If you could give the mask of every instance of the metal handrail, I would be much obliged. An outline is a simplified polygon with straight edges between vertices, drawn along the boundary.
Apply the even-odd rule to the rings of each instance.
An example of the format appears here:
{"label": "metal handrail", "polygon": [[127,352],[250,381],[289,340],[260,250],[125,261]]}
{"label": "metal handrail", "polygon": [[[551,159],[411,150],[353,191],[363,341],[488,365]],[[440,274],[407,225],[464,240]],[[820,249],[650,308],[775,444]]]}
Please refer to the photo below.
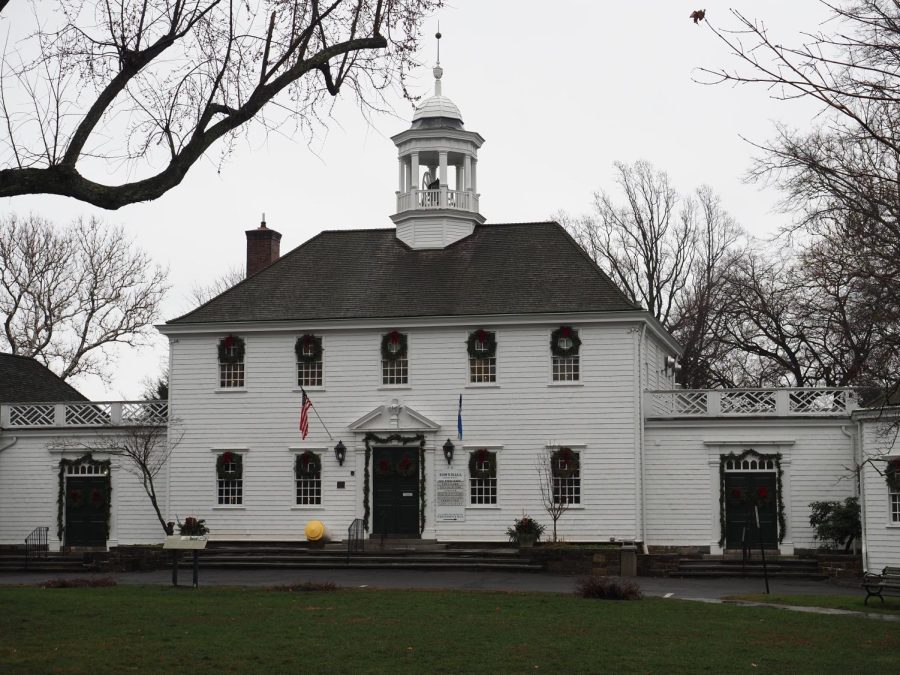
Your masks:
{"label": "metal handrail", "polygon": [[364,551],[364,523],[362,518],[355,518],[352,522],[348,529],[347,547],[347,561],[350,561],[351,554],[356,553],[360,553]]}
{"label": "metal handrail", "polygon": [[48,534],[49,528],[45,526],[41,526],[35,528],[25,539],[25,567],[27,568],[30,560],[33,558],[46,558],[48,550]]}

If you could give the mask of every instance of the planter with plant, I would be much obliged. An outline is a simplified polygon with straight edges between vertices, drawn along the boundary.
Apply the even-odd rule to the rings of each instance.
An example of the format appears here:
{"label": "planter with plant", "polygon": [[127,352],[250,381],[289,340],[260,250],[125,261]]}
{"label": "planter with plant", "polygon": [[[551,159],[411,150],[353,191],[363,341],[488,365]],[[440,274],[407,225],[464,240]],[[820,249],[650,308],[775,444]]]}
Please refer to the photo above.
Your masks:
{"label": "planter with plant", "polygon": [[516,544],[520,548],[530,548],[539,540],[545,528],[536,521],[524,514],[521,518],[515,520],[513,527],[507,528],[507,535],[512,543]]}

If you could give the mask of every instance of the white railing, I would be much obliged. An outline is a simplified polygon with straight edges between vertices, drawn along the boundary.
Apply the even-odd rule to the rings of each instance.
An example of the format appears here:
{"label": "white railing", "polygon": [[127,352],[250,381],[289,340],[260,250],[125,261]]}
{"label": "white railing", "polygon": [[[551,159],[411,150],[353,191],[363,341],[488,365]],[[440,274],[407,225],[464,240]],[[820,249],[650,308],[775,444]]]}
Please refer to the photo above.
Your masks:
{"label": "white railing", "polygon": [[479,195],[471,191],[463,191],[453,190],[443,187],[438,189],[424,190],[413,190],[409,192],[397,194],[397,213],[409,210],[432,209],[438,209],[443,208],[463,210],[477,213],[479,209]]}
{"label": "white railing", "polygon": [[698,417],[795,416],[846,416],[858,407],[855,392],[850,389],[828,388],[780,388],[776,389],[726,389],[645,391],[644,396],[644,415],[649,418]]}
{"label": "white railing", "polygon": [[165,426],[168,420],[168,401],[120,401],[116,402],[79,402],[0,404],[0,427],[6,428],[91,427],[110,427],[134,425],[151,426]]}

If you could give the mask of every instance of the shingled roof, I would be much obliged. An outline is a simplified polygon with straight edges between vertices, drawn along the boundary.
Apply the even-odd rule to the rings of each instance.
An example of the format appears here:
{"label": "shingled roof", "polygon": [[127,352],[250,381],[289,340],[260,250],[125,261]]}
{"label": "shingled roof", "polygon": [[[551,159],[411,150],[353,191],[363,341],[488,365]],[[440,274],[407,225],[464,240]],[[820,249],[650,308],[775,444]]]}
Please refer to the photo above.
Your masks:
{"label": "shingled roof", "polygon": [[591,312],[640,310],[606,276],[558,223],[493,224],[476,227],[472,235],[442,250],[413,250],[397,239],[395,228],[321,232],[268,267],[187,314],[173,320],[169,324],[408,317]]}
{"label": "shingled roof", "polygon": [[0,401],[7,403],[48,402],[55,401],[83,401],[88,400],[83,395],[39,362],[32,358],[10,354],[0,353]]}

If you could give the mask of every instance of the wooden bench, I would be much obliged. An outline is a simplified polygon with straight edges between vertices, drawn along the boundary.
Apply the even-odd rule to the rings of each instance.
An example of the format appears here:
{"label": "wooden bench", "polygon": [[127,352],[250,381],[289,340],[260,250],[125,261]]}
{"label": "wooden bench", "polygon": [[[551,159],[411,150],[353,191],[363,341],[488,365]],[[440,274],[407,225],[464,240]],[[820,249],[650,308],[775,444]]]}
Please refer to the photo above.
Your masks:
{"label": "wooden bench", "polygon": [[871,573],[866,573],[864,577],[862,585],[867,593],[865,604],[867,605],[869,598],[875,596],[879,597],[883,605],[884,602],[883,594],[900,596],[900,567],[896,567],[886,566],[880,575]]}

